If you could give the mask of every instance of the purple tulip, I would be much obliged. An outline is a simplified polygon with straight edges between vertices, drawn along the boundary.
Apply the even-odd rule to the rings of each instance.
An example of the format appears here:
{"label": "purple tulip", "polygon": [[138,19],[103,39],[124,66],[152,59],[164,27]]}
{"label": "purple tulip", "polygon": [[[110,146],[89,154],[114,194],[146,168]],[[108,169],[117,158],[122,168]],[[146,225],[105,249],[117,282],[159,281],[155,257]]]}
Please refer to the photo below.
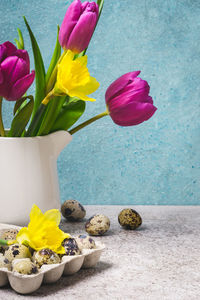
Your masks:
{"label": "purple tulip", "polygon": [[25,50],[19,50],[11,43],[8,41],[0,45],[0,97],[4,97],[6,100],[13,101],[20,99],[22,97],[33,82],[34,81],[35,73],[33,70],[30,74],[30,64],[28,52]]}
{"label": "purple tulip", "polygon": [[83,51],[83,50],[87,48],[95,28],[98,18],[99,11],[98,6],[95,2],[90,2],[86,1],[82,3],[80,0],[74,0],[68,9],[66,13],[60,29],[59,36],[59,41],[63,49],[69,49],[75,53],[79,53]]}
{"label": "purple tulip", "polygon": [[105,95],[106,102],[109,113],[113,121],[117,124],[121,126],[130,126],[139,124],[151,118],[157,109],[153,104],[153,100],[149,95],[150,88],[147,82],[136,76],[140,75],[140,71],[135,71],[123,75],[113,82],[108,88]]}

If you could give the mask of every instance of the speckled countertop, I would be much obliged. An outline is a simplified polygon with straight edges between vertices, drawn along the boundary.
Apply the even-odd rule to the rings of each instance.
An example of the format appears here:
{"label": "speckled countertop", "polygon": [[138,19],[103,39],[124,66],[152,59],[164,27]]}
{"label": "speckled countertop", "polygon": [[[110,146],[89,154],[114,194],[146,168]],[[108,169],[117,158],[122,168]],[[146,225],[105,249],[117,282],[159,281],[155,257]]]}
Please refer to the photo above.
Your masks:
{"label": "speckled countertop", "polygon": [[[55,299],[82,299],[80,300],[89,299],[111,299],[122,300],[126,299],[143,300],[200,300],[200,206],[133,206],[141,215],[143,219],[143,224],[140,229],[133,231],[127,231],[120,228],[117,219],[118,214],[123,207],[121,206],[86,206],[87,213],[86,217],[90,217],[93,213],[102,213],[107,215],[111,221],[111,227],[107,235],[95,238],[106,244],[106,249],[102,255],[98,264],[95,268],[86,270],[81,270],[73,276],[63,277],[56,283],[51,285],[44,285],[37,291],[31,295],[18,295],[8,287],[0,288],[0,299]],[[84,231],[84,222],[74,223],[69,223],[62,220],[62,229],[70,232],[75,235]]]}

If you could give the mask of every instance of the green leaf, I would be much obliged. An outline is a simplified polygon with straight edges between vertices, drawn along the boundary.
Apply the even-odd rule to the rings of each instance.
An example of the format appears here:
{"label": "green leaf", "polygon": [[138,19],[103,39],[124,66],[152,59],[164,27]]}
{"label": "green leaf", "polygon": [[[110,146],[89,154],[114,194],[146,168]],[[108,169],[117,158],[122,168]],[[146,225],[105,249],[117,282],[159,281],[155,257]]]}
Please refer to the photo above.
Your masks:
{"label": "green leaf", "polygon": [[44,65],[41,53],[35,37],[34,36],[32,31],[25,17],[24,18],[24,19],[26,26],[28,30],[31,41],[34,58],[35,68],[35,78],[36,82],[35,95],[35,99],[34,103],[33,114],[32,119],[35,114],[42,101],[45,97],[46,93],[45,71]]}
{"label": "green leaf", "polygon": [[51,132],[57,131],[60,130],[67,130],[81,117],[85,110],[85,105],[86,107],[85,101],[80,100],[76,102],[72,102],[67,105],[65,105],[62,109],[55,122],[52,128],[51,127]]}
{"label": "green leaf", "polygon": [[46,135],[50,132],[53,125],[63,105],[66,101],[68,98],[68,96],[64,96],[60,97],[54,97],[49,103],[46,111],[41,124],[38,132],[37,135]]}
{"label": "green leaf", "polygon": [[31,97],[34,98],[31,96],[26,96],[24,97],[23,97],[15,102],[15,105],[13,111],[13,115],[17,114],[16,113],[20,108],[25,101],[26,103],[26,99],[29,98],[30,100]]}
{"label": "green leaf", "polygon": [[17,29],[19,37],[19,42],[22,47],[21,49],[24,49],[24,41],[22,33],[20,29],[18,27]]}
{"label": "green leaf", "polygon": [[20,43],[17,39],[14,39],[15,42],[18,49],[23,49],[21,44]]}
{"label": "green leaf", "polygon": [[39,135],[37,133],[39,129],[43,119],[45,112],[47,108],[47,106],[41,103],[32,120],[25,134],[26,137],[31,137]]}
{"label": "green leaf", "polygon": [[10,132],[9,130],[8,136],[11,137],[20,137],[23,133],[28,123],[32,113],[34,104],[33,97],[29,97],[30,99],[30,101],[17,113],[12,122]]}
{"label": "green leaf", "polygon": [[24,49],[24,41],[22,33],[20,29],[18,28],[17,27],[18,35],[19,40],[15,39],[14,39],[16,43],[18,49]]}
{"label": "green leaf", "polygon": [[48,86],[48,83],[51,75],[60,57],[61,53],[61,47],[58,39],[59,33],[59,27],[58,25],[57,32],[57,38],[56,43],[53,54],[48,70],[46,74],[46,79],[45,77],[46,82],[46,86]]}
{"label": "green leaf", "polygon": [[104,0],[97,0],[97,3],[99,7],[99,15],[98,19],[99,19],[103,8],[104,2]]}

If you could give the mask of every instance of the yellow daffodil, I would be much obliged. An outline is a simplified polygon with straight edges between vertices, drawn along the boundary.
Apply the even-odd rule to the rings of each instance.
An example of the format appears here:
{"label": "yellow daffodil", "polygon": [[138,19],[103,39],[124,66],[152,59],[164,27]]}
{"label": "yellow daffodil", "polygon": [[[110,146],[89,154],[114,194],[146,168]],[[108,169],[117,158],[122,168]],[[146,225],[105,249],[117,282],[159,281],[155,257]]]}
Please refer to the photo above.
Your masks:
{"label": "yellow daffodil", "polygon": [[72,51],[68,50],[58,66],[57,81],[54,89],[55,93],[61,93],[69,95],[71,97],[77,97],[82,100],[89,101],[95,101],[95,99],[86,96],[94,92],[99,88],[99,84],[95,78],[90,76],[87,66],[87,55],[78,58],[74,60],[74,54]]}
{"label": "yellow daffodil", "polygon": [[27,227],[23,227],[19,232],[16,238],[16,241],[21,244],[25,244],[38,251],[44,248],[48,248],[59,254],[64,254],[65,252],[64,248],[62,245],[63,239],[70,237],[70,235],[60,230],[58,226],[61,219],[61,215],[58,209],[52,209],[47,211],[43,214],[39,208],[34,204],[30,213],[30,221]]}

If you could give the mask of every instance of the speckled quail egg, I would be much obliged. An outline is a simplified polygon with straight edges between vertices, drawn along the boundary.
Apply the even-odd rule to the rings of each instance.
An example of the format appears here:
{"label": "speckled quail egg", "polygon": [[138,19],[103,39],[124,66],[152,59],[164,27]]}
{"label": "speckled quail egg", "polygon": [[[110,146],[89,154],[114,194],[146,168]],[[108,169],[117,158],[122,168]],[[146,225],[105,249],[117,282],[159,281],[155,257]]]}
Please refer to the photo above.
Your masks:
{"label": "speckled quail egg", "polygon": [[76,238],[66,238],[63,242],[63,247],[65,248],[65,252],[66,254],[64,255],[71,255],[69,256],[76,255],[80,255],[81,253],[81,252],[75,239]]}
{"label": "speckled quail egg", "polygon": [[44,264],[56,264],[60,263],[60,258],[57,253],[47,248],[40,250],[36,252],[34,252],[33,256],[33,260],[36,264],[36,265],[40,267]]}
{"label": "speckled quail egg", "polygon": [[142,219],[140,215],[135,210],[128,208],[129,209],[124,209],[119,213],[118,218],[119,224],[126,229],[131,229],[133,230],[139,227],[142,223]]}
{"label": "speckled quail egg", "polygon": [[82,252],[83,249],[92,249],[96,248],[96,246],[95,242],[90,236],[86,235],[79,235],[79,236],[75,238],[79,248]]}
{"label": "speckled quail egg", "polygon": [[6,257],[2,255],[4,254],[0,254],[0,268],[8,268],[6,269],[11,270],[11,262],[6,258],[4,258]]}
{"label": "speckled quail egg", "polygon": [[4,230],[1,234],[1,239],[8,240],[15,240],[17,235],[19,231],[16,229],[6,229],[8,230]]}
{"label": "speckled quail egg", "polygon": [[28,258],[23,258],[25,259],[15,259],[12,263],[12,271],[17,272],[21,274],[29,275],[38,273],[38,269],[36,265]]}
{"label": "speckled quail egg", "polygon": [[62,204],[61,208],[61,212],[64,218],[65,217],[67,220],[72,221],[77,221],[83,219],[85,216],[86,212],[83,206],[76,200],[67,200]]}
{"label": "speckled quail egg", "polygon": [[110,221],[108,217],[104,215],[100,214],[97,214],[88,219],[88,220],[85,225],[85,229],[88,234],[97,236],[98,235],[102,235],[106,232],[107,232],[110,226]]}
{"label": "speckled quail egg", "polygon": [[[14,229],[10,228],[12,229],[5,229],[0,231],[0,238],[4,240],[15,240],[18,233],[18,230],[13,228]],[[9,246],[3,245],[5,246],[0,246],[0,253],[4,253],[6,249],[7,251],[8,247]]]}
{"label": "speckled quail egg", "polygon": [[31,254],[29,250],[26,246],[19,244],[14,244],[10,246],[9,247],[5,252],[4,256],[10,261],[12,261],[16,258],[30,258],[31,256]]}

